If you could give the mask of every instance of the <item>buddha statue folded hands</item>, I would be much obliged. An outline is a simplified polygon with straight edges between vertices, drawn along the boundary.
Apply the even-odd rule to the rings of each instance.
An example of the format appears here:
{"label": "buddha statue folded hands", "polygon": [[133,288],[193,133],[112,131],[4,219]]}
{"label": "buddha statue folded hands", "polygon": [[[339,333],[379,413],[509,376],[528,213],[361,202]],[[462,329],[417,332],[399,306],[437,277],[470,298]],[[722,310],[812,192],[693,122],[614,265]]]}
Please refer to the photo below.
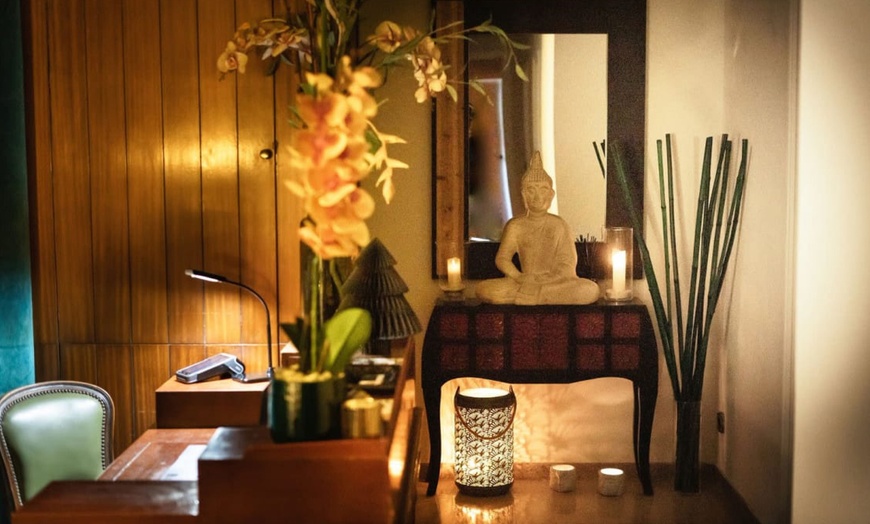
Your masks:
{"label": "buddha statue folded hands", "polygon": [[[496,267],[505,274],[504,278],[485,280],[477,284],[475,291],[478,298],[486,302],[502,304],[536,305],[541,304],[589,304],[598,300],[599,286],[591,280],[578,277],[576,273],[577,255],[571,228],[563,218],[547,212],[555,195],[552,180],[543,168],[539,152],[535,152],[528,168],[522,179],[522,196],[527,211],[525,215],[513,218],[505,225],[496,259]],[[516,253],[519,257],[521,271],[511,260]]]}

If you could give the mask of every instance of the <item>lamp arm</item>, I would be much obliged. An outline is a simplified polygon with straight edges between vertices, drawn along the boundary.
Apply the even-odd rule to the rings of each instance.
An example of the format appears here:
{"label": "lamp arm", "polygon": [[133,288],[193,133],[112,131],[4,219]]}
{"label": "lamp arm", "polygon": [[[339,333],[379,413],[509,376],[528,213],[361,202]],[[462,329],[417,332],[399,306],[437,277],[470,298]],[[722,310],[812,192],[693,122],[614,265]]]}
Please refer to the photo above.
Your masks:
{"label": "lamp arm", "polygon": [[226,279],[222,282],[235,285],[246,290],[256,297],[263,306],[266,314],[267,338],[267,350],[268,364],[267,375],[271,378],[274,373],[272,353],[271,317],[268,305],[262,296],[253,289],[245,284]]}
{"label": "lamp arm", "polygon": [[267,336],[267,346],[268,368],[266,374],[267,378],[272,378],[274,374],[272,351],[271,318],[269,308],[266,302],[262,296],[252,288],[245,284],[231,280],[222,275],[208,272],[202,270],[186,269],[185,274],[192,278],[209,282],[230,284],[244,289],[256,297],[265,309],[266,316]]}

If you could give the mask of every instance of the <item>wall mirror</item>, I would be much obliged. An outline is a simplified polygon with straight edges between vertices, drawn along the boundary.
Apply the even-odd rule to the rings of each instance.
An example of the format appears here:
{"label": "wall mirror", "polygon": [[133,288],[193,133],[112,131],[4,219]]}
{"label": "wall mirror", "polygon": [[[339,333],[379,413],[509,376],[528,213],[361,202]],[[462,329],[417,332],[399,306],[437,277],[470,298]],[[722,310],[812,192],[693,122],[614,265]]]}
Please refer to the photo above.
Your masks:
{"label": "wall mirror", "polygon": [[[479,79],[487,92],[487,98],[472,89],[461,89],[458,104],[446,99],[436,103],[433,130],[433,278],[445,275],[447,257],[461,257],[466,278],[478,279],[502,276],[493,263],[503,223],[512,215],[524,210],[519,193],[519,181],[534,150],[541,150],[546,170],[555,180],[557,196],[551,211],[568,220],[577,239],[578,275],[596,278],[606,269],[600,261],[602,226],[630,225],[629,210],[616,181],[613,155],[604,155],[608,143],[617,145],[628,175],[636,211],[642,215],[645,108],[645,56],[646,0],[540,0],[516,6],[493,0],[435,0],[439,25],[462,19],[470,26],[488,19],[531,48],[521,52],[522,64],[531,81],[527,83],[517,79],[511,68],[505,69],[498,43],[484,36],[474,36],[471,45],[460,41],[442,51],[445,62],[461,69],[463,77]],[[640,277],[641,265],[636,248],[635,274]]]}

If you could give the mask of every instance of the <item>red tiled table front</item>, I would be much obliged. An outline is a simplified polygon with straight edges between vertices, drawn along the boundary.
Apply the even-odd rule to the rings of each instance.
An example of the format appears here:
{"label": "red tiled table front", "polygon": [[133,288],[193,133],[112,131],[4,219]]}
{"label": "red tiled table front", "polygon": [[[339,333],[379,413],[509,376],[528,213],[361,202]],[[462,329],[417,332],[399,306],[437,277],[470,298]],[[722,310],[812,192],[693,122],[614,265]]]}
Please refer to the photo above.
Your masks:
{"label": "red tiled table front", "polygon": [[633,381],[635,394],[633,436],[637,471],[645,493],[652,494],[649,466],[649,447],[658,386],[658,363],[656,343],[649,314],[644,305],[635,303],[623,305],[598,304],[583,306],[566,305],[524,306],[484,304],[474,301],[455,302],[439,301],[431,315],[422,350],[422,387],[429,427],[430,457],[427,479],[429,484],[428,495],[433,495],[437,488],[441,455],[441,441],[440,428],[441,385],[454,378],[469,377],[485,378],[511,383],[570,383],[600,377],[620,377]]}

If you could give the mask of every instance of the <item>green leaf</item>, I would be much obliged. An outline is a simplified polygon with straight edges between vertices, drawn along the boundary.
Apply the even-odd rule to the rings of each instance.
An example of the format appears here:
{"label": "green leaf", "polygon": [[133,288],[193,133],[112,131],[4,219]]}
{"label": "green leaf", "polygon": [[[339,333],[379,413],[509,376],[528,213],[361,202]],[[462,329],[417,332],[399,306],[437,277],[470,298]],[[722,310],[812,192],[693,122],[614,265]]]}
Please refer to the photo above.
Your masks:
{"label": "green leaf", "polygon": [[529,80],[526,74],[520,65],[517,63],[515,66],[515,72],[518,77],[524,81],[528,82]]}
{"label": "green leaf", "polygon": [[457,102],[458,100],[458,95],[456,90],[453,86],[448,84],[447,86],[446,84],[446,89],[453,102]]}
{"label": "green leaf", "polygon": [[366,128],[365,132],[365,136],[366,140],[369,145],[369,152],[373,154],[381,148],[382,143],[377,134],[370,128]]}
{"label": "green leaf", "polygon": [[485,96],[487,96],[487,93],[481,82],[475,79],[476,80],[469,80],[468,85],[476,91]]}
{"label": "green leaf", "polygon": [[512,47],[516,50],[528,50],[532,48],[532,46],[516,41],[508,39],[509,42]]}
{"label": "green leaf", "polygon": [[308,327],[303,318],[297,317],[295,323],[281,323],[280,327],[288,336],[293,344],[297,349],[301,358],[306,361],[299,363],[303,370],[309,365],[308,361],[310,340]]}
{"label": "green leaf", "polygon": [[371,332],[372,322],[370,313],[364,309],[358,308],[347,308],[337,313],[325,323],[325,337],[328,342],[329,354],[326,365],[324,370],[337,374],[344,370],[354,353],[368,341]]}
{"label": "green leaf", "polygon": [[305,329],[305,323],[302,317],[297,317],[295,323],[281,323],[280,326],[282,330],[286,333],[296,347],[301,350],[304,343]]}

